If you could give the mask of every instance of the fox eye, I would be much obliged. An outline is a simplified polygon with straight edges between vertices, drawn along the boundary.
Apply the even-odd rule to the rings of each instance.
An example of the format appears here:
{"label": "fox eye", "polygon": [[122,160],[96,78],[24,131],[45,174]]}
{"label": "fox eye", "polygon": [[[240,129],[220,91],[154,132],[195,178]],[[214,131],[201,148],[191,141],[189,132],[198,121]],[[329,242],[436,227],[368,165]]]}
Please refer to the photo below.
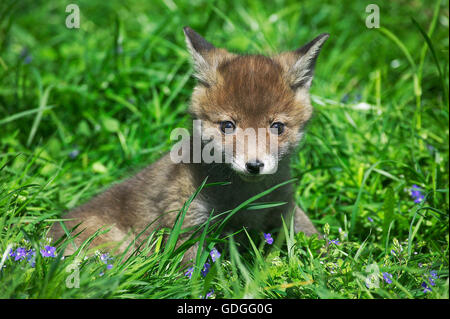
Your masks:
{"label": "fox eye", "polygon": [[274,122],[276,123],[272,123],[272,125],[270,127],[271,132],[274,134],[280,135],[284,132],[285,126],[283,123],[279,122]]}
{"label": "fox eye", "polygon": [[220,127],[221,131],[225,134],[229,134],[233,133],[236,127],[235,126],[233,122],[229,121],[222,121],[224,122],[220,122]]}

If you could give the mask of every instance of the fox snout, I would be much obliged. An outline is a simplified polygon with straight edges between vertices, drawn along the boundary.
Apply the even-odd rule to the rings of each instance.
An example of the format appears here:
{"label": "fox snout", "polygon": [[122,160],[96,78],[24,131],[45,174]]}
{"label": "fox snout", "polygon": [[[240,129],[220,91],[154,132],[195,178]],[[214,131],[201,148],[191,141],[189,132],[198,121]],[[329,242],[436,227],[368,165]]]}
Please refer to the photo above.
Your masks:
{"label": "fox snout", "polygon": [[260,169],[264,167],[264,163],[258,160],[254,160],[256,161],[250,161],[246,163],[246,167],[247,171],[251,174],[256,175],[260,173]]}
{"label": "fox snout", "polygon": [[225,158],[225,162],[231,164],[231,168],[236,172],[242,175],[253,176],[272,174],[277,171],[280,149],[278,143],[279,137],[267,128],[254,129],[251,127],[244,129],[237,127],[233,132],[223,133],[221,137],[216,136]]}

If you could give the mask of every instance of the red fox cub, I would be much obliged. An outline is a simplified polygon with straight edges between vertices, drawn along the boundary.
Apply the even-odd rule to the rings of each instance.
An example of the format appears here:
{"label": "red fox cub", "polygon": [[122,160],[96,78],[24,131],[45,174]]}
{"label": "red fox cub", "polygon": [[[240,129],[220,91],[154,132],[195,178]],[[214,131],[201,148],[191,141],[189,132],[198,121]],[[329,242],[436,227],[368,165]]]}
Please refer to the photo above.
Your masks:
{"label": "red fox cub", "polygon": [[[305,126],[312,114],[309,91],[318,54],[330,34],[322,34],[301,48],[269,57],[261,55],[238,55],[214,46],[189,27],[185,27],[184,32],[188,49],[191,55],[197,83],[193,91],[190,108],[194,122],[193,137],[188,137],[184,144],[177,143],[177,148],[134,176],[118,184],[67,214],[66,228],[70,229],[79,224],[76,232],[84,230],[74,241],[79,245],[103,226],[110,227],[110,231],[95,238],[90,247],[111,243],[119,251],[123,251],[145,227],[158,218],[151,231],[158,227],[172,227],[178,211],[208,176],[208,182],[231,182],[225,185],[204,188],[189,206],[182,227],[198,226],[207,220],[212,210],[218,213],[232,209],[251,197],[290,179],[290,158],[303,135]],[[243,210],[234,215],[227,224],[228,231],[236,231],[246,227],[263,232],[267,232],[281,226],[281,215],[286,220],[293,212],[295,231],[311,235],[318,232],[305,213],[294,203],[292,184],[287,184],[266,195],[262,200],[270,202],[286,202],[286,205],[258,210]],[[54,240],[66,234],[58,222],[50,231],[50,235]],[[181,146],[187,146],[189,153],[179,157]],[[66,254],[74,253],[73,245],[67,245]]]}

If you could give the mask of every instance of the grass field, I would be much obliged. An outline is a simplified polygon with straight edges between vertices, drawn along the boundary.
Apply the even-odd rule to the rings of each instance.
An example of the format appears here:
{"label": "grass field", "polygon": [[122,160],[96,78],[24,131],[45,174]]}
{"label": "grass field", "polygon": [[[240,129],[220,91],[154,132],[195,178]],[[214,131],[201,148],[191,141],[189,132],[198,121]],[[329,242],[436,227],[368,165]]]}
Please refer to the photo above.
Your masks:
{"label": "grass field", "polygon": [[[65,24],[68,1],[21,1],[7,0],[0,3],[0,263],[0,298],[438,298],[449,298],[449,115],[448,86],[449,10],[447,1],[378,1],[380,12],[380,28],[366,28],[366,7],[371,1],[338,2],[332,1],[175,1],[118,1],[77,0],[81,15],[80,29],[68,29]],[[179,261],[184,249],[172,248],[180,232],[175,226],[167,243],[161,242],[162,232],[156,232],[147,240],[142,252],[126,260],[120,256],[84,258],[85,246],[76,256],[61,258],[62,249],[52,250],[45,237],[50,225],[60,219],[64,212],[84,202],[119,179],[123,179],[156,160],[171,149],[171,129],[191,126],[187,108],[192,88],[195,84],[182,30],[188,24],[216,45],[235,52],[270,53],[295,49],[324,31],[331,34],[320,55],[311,92],[315,111],[306,136],[292,163],[297,203],[304,208],[325,238],[319,239],[293,233],[289,224],[274,235],[274,244],[266,243],[262,234],[250,234],[248,253],[239,253],[233,240],[221,237],[216,228],[204,227],[193,241],[206,241],[208,248],[198,253],[191,278],[184,273],[191,271]],[[218,240],[222,242],[221,257],[213,262],[208,252]],[[202,273],[205,262],[212,265],[205,277]],[[159,251],[148,258],[144,253],[153,248]]]}

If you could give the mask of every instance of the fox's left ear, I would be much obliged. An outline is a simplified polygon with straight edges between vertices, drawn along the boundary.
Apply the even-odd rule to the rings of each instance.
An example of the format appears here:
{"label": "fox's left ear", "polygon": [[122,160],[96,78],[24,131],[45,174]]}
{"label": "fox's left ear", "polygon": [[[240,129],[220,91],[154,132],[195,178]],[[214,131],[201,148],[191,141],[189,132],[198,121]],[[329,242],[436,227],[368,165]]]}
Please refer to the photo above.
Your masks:
{"label": "fox's left ear", "polygon": [[324,43],[329,37],[329,33],[323,33],[310,42],[298,49],[291,53],[290,58],[288,70],[288,78],[291,86],[294,90],[300,88],[304,88],[309,89],[311,85],[314,72],[315,64],[321,48]]}

